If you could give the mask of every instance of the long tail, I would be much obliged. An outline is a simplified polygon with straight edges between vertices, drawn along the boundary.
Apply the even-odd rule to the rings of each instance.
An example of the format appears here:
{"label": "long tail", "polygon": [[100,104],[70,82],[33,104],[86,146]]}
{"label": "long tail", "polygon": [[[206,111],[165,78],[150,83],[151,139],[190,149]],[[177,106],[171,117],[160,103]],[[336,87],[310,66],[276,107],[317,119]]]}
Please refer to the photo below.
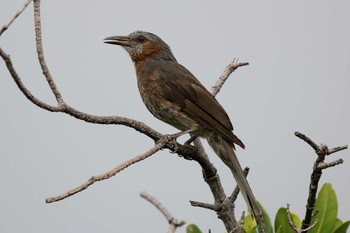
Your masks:
{"label": "long tail", "polygon": [[220,158],[230,169],[233,175],[248,206],[252,212],[252,214],[256,221],[259,226],[263,228],[264,224],[261,211],[246,178],[245,177],[240,164],[234,151],[232,143],[229,142],[221,137],[217,135],[214,137],[207,137],[208,142],[215,152]]}

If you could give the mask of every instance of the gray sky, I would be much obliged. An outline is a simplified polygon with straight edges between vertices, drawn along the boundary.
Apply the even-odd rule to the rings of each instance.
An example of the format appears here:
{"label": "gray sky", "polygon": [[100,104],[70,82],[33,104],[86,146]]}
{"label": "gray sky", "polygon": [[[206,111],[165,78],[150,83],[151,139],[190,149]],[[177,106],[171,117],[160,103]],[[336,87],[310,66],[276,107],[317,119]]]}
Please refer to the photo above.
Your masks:
{"label": "gray sky", "polygon": [[[139,120],[164,133],[173,133],[177,131],[152,117],[143,105],[138,93],[135,74],[130,58],[121,48],[101,43],[104,37],[115,35],[125,35],[135,30],[150,31],[158,35],[171,46],[177,60],[191,70],[206,87],[210,88],[230,61],[236,57],[251,64],[236,71],[217,97],[230,116],[237,134],[247,146],[246,150],[238,149],[237,153],[242,164],[251,168],[249,180],[256,195],[273,218],[279,207],[290,203],[292,209],[302,218],[304,214],[310,175],[315,156],[310,147],[293,135],[296,130],[305,133],[317,143],[325,143],[332,147],[350,143],[349,103],[350,95],[350,1],[345,1],[220,1],[172,1],[98,1],[42,1],[43,38],[46,58],[52,74],[66,102],[79,110],[100,115],[121,115]],[[174,216],[199,225],[204,230],[211,228],[213,232],[224,232],[224,226],[212,211],[190,207],[188,200],[212,202],[209,189],[202,179],[201,170],[196,163],[183,160],[165,150],[110,179],[96,184],[78,195],[54,204],[44,204],[45,197],[62,193],[86,181],[89,177],[106,171],[153,146],[151,140],[131,129],[121,126],[92,125],[62,114],[46,112],[32,104],[19,92],[2,61],[0,67],[0,174],[2,178],[0,196],[0,232],[49,232],[53,233],[88,232],[165,232],[168,226],[162,215],[151,205],[139,197],[140,192],[145,191],[158,198]],[[35,96],[50,103],[55,103],[37,63],[34,44],[32,4],[0,39],[0,45],[11,57],[23,81]],[[338,196],[339,216],[342,220],[350,220],[349,150],[331,156],[328,161],[340,158],[346,160],[343,165],[324,171],[321,182],[331,182]],[[2,0],[0,10],[0,26],[6,23],[23,4],[25,0]],[[229,169],[208,149],[212,161],[218,169],[227,192],[231,192],[233,185]],[[241,197],[237,203],[237,216],[246,208]]]}

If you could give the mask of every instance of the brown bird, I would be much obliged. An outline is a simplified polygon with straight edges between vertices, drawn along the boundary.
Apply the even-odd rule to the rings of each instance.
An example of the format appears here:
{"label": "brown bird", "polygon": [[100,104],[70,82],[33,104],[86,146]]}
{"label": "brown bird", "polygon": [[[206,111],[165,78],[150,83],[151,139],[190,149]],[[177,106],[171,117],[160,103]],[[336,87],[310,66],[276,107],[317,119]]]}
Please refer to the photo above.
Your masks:
{"label": "brown bird", "polygon": [[142,99],[149,111],[157,118],[182,131],[189,130],[193,130],[193,135],[206,138],[209,144],[224,163],[230,168],[237,183],[247,204],[251,210],[258,224],[263,226],[262,214],[251,189],[242,171],[241,167],[234,150],[236,144],[245,149],[245,147],[241,140],[233,133],[233,127],[229,118],[225,110],[203,85],[199,82],[193,74],[183,66],[179,64],[172,53],[170,48],[164,41],[154,34],[147,32],[137,31],[125,36],[114,36],[105,38],[104,43],[120,45],[128,52],[135,66],[139,91]]}

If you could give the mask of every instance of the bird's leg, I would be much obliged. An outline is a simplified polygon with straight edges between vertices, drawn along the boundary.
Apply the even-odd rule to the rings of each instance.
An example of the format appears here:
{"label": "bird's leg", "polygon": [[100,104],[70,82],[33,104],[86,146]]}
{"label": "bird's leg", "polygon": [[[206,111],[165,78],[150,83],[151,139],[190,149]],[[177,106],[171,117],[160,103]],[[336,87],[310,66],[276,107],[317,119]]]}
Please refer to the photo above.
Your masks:
{"label": "bird's leg", "polygon": [[189,135],[191,135],[190,139],[189,139],[183,144],[185,145],[189,145],[198,137],[192,134]]}
{"label": "bird's leg", "polygon": [[176,139],[186,134],[190,133],[194,131],[194,129],[189,129],[182,131],[172,135],[169,135],[174,139]]}
{"label": "bird's leg", "polygon": [[173,150],[172,149],[171,153],[177,153],[177,150],[178,148],[176,139],[186,134],[190,133],[194,131],[193,129],[188,129],[171,135],[165,135],[166,138],[168,142],[172,144]]}

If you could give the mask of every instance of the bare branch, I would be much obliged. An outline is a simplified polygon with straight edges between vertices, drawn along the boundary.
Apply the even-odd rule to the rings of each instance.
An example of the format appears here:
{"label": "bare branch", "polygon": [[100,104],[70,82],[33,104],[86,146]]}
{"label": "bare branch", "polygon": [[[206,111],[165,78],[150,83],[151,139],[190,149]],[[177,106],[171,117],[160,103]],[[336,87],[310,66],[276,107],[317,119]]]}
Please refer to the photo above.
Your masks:
{"label": "bare branch", "polygon": [[175,232],[176,228],[179,227],[180,227],[186,223],[185,221],[174,218],[169,212],[160,202],[150,195],[147,193],[143,192],[139,195],[144,198],[152,204],[164,215],[168,222],[170,226],[169,227],[168,233],[171,233]]}
{"label": "bare branch", "polygon": [[309,138],[305,135],[299,132],[295,132],[295,136],[296,136],[303,140],[312,147],[315,151],[319,149],[318,145],[315,143]]}
{"label": "bare branch", "polygon": [[165,147],[175,150],[174,148],[178,149],[178,146],[176,142],[176,138],[181,137],[184,133],[188,133],[190,131],[185,131],[171,135],[165,135],[157,141],[154,147],[143,153],[133,158],[126,161],[107,172],[97,176],[92,176],[88,181],[81,185],[60,195],[54,197],[50,197],[46,199],[46,203],[50,203],[62,200],[66,198],[76,194],[86,189],[93,184],[98,181],[102,181],[103,180],[108,179],[114,176],[131,165],[146,159]]}
{"label": "bare branch", "polygon": [[9,55],[7,54],[0,48],[0,55],[3,59],[11,75],[18,87],[21,91],[27,98],[29,100],[33,103],[39,107],[52,112],[56,112],[60,110],[59,109],[58,107],[49,105],[36,98],[25,86],[21,80],[13,66],[12,62]]}
{"label": "bare branch", "polygon": [[60,195],[54,197],[50,197],[46,199],[46,203],[50,203],[59,201],[76,194],[86,189],[93,184],[98,181],[102,181],[103,180],[108,179],[128,167],[151,156],[158,151],[163,148],[167,141],[163,140],[156,144],[154,147],[147,151],[131,159],[126,161],[109,171],[100,175],[91,177],[88,181],[81,185]]}
{"label": "bare branch", "polygon": [[50,73],[45,61],[42,43],[41,26],[40,5],[40,0],[34,0],[34,15],[35,29],[35,33],[37,53],[39,61],[43,74],[45,77],[59,105],[63,104],[64,102],[60,93]]}
{"label": "bare branch", "polygon": [[221,210],[221,205],[219,204],[211,204],[202,202],[194,201],[190,201],[190,204],[195,207],[199,207],[211,210],[216,211],[216,212]]}
{"label": "bare branch", "polygon": [[330,167],[334,167],[335,166],[343,163],[344,162],[343,159],[339,159],[328,163],[319,163],[317,167],[317,169],[324,170],[322,169],[326,169]]}
{"label": "bare branch", "polygon": [[239,67],[248,65],[250,64],[246,62],[242,63],[238,63],[238,59],[235,58],[229,65],[227,65],[223,73],[222,74],[211,89],[211,94],[215,97],[220,90],[225,82],[232,73]]}
{"label": "bare branch", "polygon": [[33,0],[27,0],[27,2],[25,2],[25,4],[21,7],[23,8],[20,8],[10,20],[10,21],[1,28],[0,33],[0,38],[1,36],[9,27],[14,21],[26,8],[30,3]]}
{"label": "bare branch", "polygon": [[342,145],[344,146],[335,147],[328,150],[328,155],[335,153],[342,150],[348,149],[348,146],[346,145]]}
{"label": "bare branch", "polygon": [[[236,186],[232,193],[230,197],[231,202],[234,203],[236,200],[240,191],[239,187],[237,184]],[[245,176],[246,178],[249,173],[250,168],[249,167],[245,167],[243,171],[243,172]]]}
{"label": "bare branch", "polygon": [[302,227],[303,231],[311,228],[310,224],[313,216],[316,201],[317,189],[318,191],[318,186],[323,170],[343,163],[343,160],[341,159],[326,163],[325,161],[325,157],[331,154],[342,150],[347,149],[347,146],[341,146],[330,149],[329,150],[327,145],[321,144],[319,146],[310,139],[310,138],[303,134],[295,131],[295,136],[296,136],[303,140],[312,147],[317,155],[316,161],[314,162],[313,169],[311,176],[309,188],[309,194],[306,207],[306,211],[304,219],[302,222]]}
{"label": "bare branch", "polygon": [[171,222],[169,221],[173,218],[172,216],[169,212],[157,199],[145,192],[141,192],[143,193],[140,193],[140,196],[147,200],[149,202],[153,205],[164,215],[167,220],[167,221]]}
{"label": "bare branch", "polygon": [[[238,223],[235,218],[234,211],[234,204],[226,195],[224,200],[220,202],[216,202],[213,204],[206,203],[195,201],[190,201],[191,205],[197,207],[199,207],[215,211],[217,214],[219,219],[221,219],[225,225],[226,229],[229,229],[229,232],[236,232],[239,227]],[[228,227],[227,224],[232,224]],[[211,185],[210,188],[212,189]]]}

